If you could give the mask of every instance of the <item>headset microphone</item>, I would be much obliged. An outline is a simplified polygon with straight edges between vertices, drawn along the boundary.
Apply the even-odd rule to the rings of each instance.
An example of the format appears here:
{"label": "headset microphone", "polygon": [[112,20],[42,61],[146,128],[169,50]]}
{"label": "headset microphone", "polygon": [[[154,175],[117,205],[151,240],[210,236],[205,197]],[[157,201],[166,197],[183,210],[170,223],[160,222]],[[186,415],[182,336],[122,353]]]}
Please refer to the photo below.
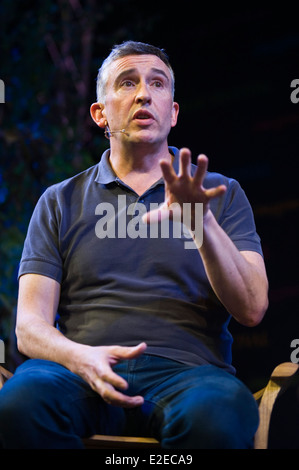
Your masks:
{"label": "headset microphone", "polygon": [[124,129],[113,131],[110,130],[108,126],[106,126],[104,134],[107,139],[109,139],[113,134],[120,133],[126,133],[126,130]]}

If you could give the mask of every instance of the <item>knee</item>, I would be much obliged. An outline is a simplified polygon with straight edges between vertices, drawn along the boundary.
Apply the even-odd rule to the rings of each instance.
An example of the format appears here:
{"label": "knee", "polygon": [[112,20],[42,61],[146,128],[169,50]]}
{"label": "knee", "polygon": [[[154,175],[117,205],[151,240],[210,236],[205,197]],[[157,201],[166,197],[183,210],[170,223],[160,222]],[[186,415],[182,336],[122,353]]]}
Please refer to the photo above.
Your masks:
{"label": "knee", "polygon": [[231,390],[229,395],[222,390],[216,390],[210,389],[207,391],[196,391],[187,394],[180,409],[170,417],[165,427],[167,436],[166,441],[166,446],[175,446],[183,448],[219,449],[226,448],[230,449],[237,448],[252,448],[254,435],[258,424],[258,411],[255,403],[249,392],[245,394]]}
{"label": "knee", "polygon": [[218,393],[211,393],[211,396],[207,398],[198,406],[193,409],[193,418],[189,415],[192,420],[192,431],[199,443],[200,447],[208,448],[229,449],[252,448],[254,436],[258,425],[258,411],[253,398],[249,395],[241,399],[233,394],[230,396]]}
{"label": "knee", "polygon": [[27,424],[30,419],[31,409],[32,411],[34,403],[33,392],[32,395],[26,387],[20,387],[18,382],[12,377],[3,387],[0,392],[0,439],[1,447],[7,448],[11,447],[23,430],[27,428]]}
{"label": "knee", "polygon": [[0,395],[0,427],[6,427],[18,426],[19,422],[23,422],[32,415],[32,411],[36,406],[39,400],[39,397],[43,396],[43,391],[40,386],[38,379],[36,377],[25,374],[20,374],[20,376],[16,375],[9,379],[1,390]]}
{"label": "knee", "polygon": [[42,429],[54,422],[59,412],[59,404],[60,394],[57,393],[54,377],[46,371],[38,371],[23,370],[18,372],[6,382],[0,393],[0,441],[3,448],[32,448],[37,440]]}
{"label": "knee", "polygon": [[24,368],[20,367],[14,375],[5,384],[0,393],[0,420],[1,426],[9,427],[13,426],[15,427],[20,423],[25,423],[34,419],[34,415],[38,413],[42,413],[44,409],[48,409],[51,413],[50,406],[54,409],[59,407],[59,402],[61,397],[57,389],[57,385],[55,377],[51,370],[44,369],[41,367],[36,367],[35,361],[29,362]]}

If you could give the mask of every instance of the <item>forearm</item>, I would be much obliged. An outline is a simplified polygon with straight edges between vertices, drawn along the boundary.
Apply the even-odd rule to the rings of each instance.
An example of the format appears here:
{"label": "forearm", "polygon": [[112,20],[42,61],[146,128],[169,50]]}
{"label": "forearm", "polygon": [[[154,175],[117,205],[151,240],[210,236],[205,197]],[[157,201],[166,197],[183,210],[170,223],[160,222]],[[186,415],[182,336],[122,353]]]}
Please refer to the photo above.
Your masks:
{"label": "forearm", "polygon": [[74,368],[72,362],[76,356],[76,352],[80,346],[64,337],[56,328],[54,325],[60,297],[60,284],[51,278],[35,274],[22,275],[19,281],[19,290],[17,314],[16,329],[16,334],[18,345],[20,352],[31,358],[38,358],[57,362],[70,369]]}
{"label": "forearm", "polygon": [[31,358],[38,358],[57,362],[83,378],[90,386],[96,392],[107,402],[116,406],[129,407],[140,406],[144,401],[143,397],[138,395],[132,396],[123,394],[121,390],[126,390],[128,386],[127,382],[121,377],[114,373],[112,366],[121,360],[134,359],[144,352],[146,348],[146,343],[141,343],[134,347],[108,346],[90,346],[76,343],[66,338],[56,329],[38,316],[38,315],[26,314],[21,317],[26,317],[26,321],[19,321],[17,324],[17,334],[19,350]]}
{"label": "forearm", "polygon": [[38,315],[32,313],[28,313],[21,316],[21,320],[17,320],[16,332],[18,348],[20,352],[31,358],[37,358],[57,362],[71,370],[75,371],[75,361],[80,352],[85,346],[74,342],[65,337],[60,331]]}
{"label": "forearm", "polygon": [[209,281],[216,295],[232,316],[241,323],[248,326],[253,326],[260,322],[268,306],[268,286],[266,274],[261,263],[257,265],[251,262],[238,250],[234,244],[218,224],[211,211],[208,211],[204,218],[203,225],[203,243],[198,243],[199,251],[202,258]]}

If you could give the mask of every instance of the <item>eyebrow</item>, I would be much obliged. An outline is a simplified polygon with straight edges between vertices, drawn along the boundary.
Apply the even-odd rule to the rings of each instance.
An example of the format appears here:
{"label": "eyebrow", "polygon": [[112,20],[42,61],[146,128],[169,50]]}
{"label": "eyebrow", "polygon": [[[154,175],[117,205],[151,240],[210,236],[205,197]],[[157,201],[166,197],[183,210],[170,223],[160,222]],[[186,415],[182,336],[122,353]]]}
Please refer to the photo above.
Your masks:
{"label": "eyebrow", "polygon": [[153,68],[150,70],[156,73],[156,74],[163,75],[168,82],[169,82],[169,78],[165,72],[161,69],[157,68]]}

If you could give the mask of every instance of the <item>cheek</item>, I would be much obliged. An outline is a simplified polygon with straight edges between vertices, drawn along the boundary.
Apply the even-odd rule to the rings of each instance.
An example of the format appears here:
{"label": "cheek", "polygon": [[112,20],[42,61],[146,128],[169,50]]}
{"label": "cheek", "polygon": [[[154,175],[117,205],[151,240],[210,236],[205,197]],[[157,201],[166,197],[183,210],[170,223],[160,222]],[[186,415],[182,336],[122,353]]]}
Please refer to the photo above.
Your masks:
{"label": "cheek", "polygon": [[128,115],[128,111],[127,113],[124,108],[123,103],[117,103],[113,102],[115,103],[109,103],[106,108],[106,118],[108,122],[108,123],[112,124],[114,122],[119,122],[122,118],[123,116]]}

